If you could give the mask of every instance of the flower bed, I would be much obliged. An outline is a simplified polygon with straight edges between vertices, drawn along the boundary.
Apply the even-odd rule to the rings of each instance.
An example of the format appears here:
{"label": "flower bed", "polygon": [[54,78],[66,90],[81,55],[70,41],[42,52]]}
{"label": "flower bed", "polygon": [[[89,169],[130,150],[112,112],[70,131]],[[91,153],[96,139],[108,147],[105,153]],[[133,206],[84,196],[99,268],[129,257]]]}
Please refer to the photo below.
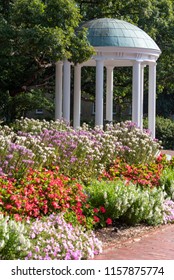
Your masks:
{"label": "flower bed", "polygon": [[[141,131],[132,122],[128,122],[107,126],[106,131],[96,126],[93,130],[84,125],[80,130],[75,130],[62,121],[50,122],[25,119],[16,121],[11,127],[2,126],[0,132],[0,211],[3,215],[0,221],[0,259],[8,258],[15,259],[82,259],[91,258],[96,254],[101,252],[101,244],[92,231],[98,228],[112,226],[118,222],[130,224],[143,223],[154,225],[174,221],[173,206],[172,202],[173,196],[173,159],[169,162],[163,157],[159,156],[160,143],[150,137],[147,131]],[[16,227],[16,241],[20,245],[14,242],[14,253],[8,253],[9,247],[8,238],[3,238],[9,236],[5,229],[9,226],[9,231],[12,231],[10,227],[11,223]],[[23,237],[19,232],[19,227],[24,227]],[[26,251],[22,247],[27,242]],[[14,240],[12,235],[10,243]],[[21,249],[21,254],[17,248]],[[24,243],[20,243],[22,239]]]}

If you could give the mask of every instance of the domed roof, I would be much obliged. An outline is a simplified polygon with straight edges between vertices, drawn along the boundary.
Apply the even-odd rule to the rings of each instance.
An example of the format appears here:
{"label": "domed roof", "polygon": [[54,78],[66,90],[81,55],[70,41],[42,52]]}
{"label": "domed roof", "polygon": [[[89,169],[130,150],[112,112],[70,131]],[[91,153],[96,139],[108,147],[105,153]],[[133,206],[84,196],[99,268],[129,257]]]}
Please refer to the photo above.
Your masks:
{"label": "domed roof", "polygon": [[151,37],[146,33],[135,25],[129,23],[122,20],[107,18],[103,18],[99,19],[95,19],[87,22],[82,25],[82,27],[88,28],[88,34],[87,36],[89,41],[92,46],[97,47],[103,47],[107,46],[114,47],[126,47],[141,48],[152,49],[160,51],[159,47],[157,45]]}

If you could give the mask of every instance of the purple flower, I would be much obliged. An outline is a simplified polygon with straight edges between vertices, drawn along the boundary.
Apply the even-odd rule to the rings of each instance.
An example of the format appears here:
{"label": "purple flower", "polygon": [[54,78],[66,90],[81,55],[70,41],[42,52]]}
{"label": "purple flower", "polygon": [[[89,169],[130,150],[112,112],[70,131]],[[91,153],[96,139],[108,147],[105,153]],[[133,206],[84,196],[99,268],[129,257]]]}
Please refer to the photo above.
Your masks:
{"label": "purple flower", "polygon": [[13,155],[11,154],[9,155],[8,156],[7,154],[6,159],[12,159],[13,157]]}

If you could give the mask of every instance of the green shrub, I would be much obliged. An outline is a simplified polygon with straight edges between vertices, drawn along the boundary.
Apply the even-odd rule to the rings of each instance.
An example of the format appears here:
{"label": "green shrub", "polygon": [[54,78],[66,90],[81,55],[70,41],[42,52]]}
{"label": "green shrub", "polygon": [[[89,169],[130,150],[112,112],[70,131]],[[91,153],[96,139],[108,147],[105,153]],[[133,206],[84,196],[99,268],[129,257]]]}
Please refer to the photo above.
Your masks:
{"label": "green shrub", "polygon": [[128,210],[124,215],[122,218],[127,224],[136,224],[142,222],[144,222],[150,225],[155,225],[164,223],[163,222],[163,210],[164,194],[162,190],[158,188],[148,189],[142,189],[139,187],[136,195],[135,200]]}
{"label": "green shrub", "polygon": [[169,167],[164,169],[161,177],[160,180],[161,185],[163,186],[166,193],[169,198],[174,200],[174,169],[171,167]]}
{"label": "green shrub", "polygon": [[142,188],[131,183],[126,183],[125,181],[116,181],[94,181],[86,187],[86,191],[88,195],[88,201],[91,205],[93,207],[99,208],[102,204],[106,211],[103,215],[105,219],[109,218],[113,220],[120,219],[126,223],[131,224],[135,224],[141,222],[146,222],[151,225],[154,224],[158,224],[162,223],[163,219],[163,208],[164,194],[162,189],[154,187],[153,189],[147,188]]}
{"label": "green shrub", "polygon": [[9,217],[4,217],[1,213],[0,215],[0,259],[3,260],[10,260],[19,259],[25,257],[27,254],[27,250],[29,250],[30,246],[30,242],[28,238],[26,237],[27,231],[25,227],[21,222],[17,222],[13,220],[10,220]]}
{"label": "green shrub", "polygon": [[[162,145],[164,149],[174,150],[174,121],[173,121],[170,119],[165,118],[160,116],[157,116],[156,119],[156,138],[161,141],[162,141]],[[146,127],[148,126],[147,121],[147,119],[145,119],[144,122],[144,126]]]}

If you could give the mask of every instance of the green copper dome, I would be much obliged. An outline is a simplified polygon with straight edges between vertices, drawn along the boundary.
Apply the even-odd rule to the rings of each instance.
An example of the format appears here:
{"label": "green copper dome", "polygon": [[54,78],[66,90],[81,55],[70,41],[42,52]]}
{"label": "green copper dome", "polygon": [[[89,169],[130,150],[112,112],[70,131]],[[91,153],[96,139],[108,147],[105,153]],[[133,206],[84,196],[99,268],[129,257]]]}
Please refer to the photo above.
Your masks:
{"label": "green copper dome", "polygon": [[141,48],[152,49],[160,51],[159,47],[157,45],[154,41],[149,35],[139,28],[138,27],[131,24],[122,20],[106,18],[100,18],[102,19],[97,19],[89,21],[83,24],[82,27],[88,28],[88,39],[91,45],[95,47],[103,47],[107,46],[114,47],[126,47]]}

